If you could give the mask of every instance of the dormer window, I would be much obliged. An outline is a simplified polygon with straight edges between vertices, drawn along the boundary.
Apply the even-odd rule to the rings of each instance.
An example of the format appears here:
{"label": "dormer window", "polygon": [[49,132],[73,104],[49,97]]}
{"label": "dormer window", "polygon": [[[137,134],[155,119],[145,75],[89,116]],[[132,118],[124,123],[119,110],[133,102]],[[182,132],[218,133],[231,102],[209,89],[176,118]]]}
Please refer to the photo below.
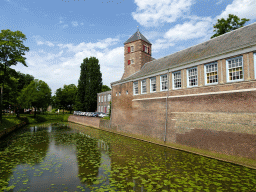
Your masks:
{"label": "dormer window", "polygon": [[131,46],[131,52],[134,52],[134,46]]}

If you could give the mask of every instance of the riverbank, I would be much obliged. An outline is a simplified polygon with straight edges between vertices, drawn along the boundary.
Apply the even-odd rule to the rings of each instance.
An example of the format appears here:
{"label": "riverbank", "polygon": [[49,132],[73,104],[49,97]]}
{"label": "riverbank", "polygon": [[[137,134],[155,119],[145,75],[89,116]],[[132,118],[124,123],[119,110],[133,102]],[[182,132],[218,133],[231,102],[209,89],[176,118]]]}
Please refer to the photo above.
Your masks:
{"label": "riverbank", "polygon": [[36,118],[34,118],[34,115],[25,114],[21,114],[19,119],[15,115],[11,116],[3,116],[3,121],[0,125],[0,138],[21,127],[27,124],[33,124],[45,122],[56,122],[54,121],[63,122],[67,122],[70,115],[71,114],[41,114],[36,115]]}
{"label": "riverbank", "polygon": [[[229,155],[212,151],[191,147],[185,145],[167,142],[166,143],[153,138],[135,134],[125,132],[115,131],[115,130],[108,127],[95,126],[91,125],[90,126],[90,127],[101,130],[114,133],[120,135],[127,137],[128,137],[146,142],[152,143],[163,146],[172,148],[178,150],[180,150],[192,153],[211,158],[223,161],[240,165],[250,168],[256,169],[256,160],[243,157],[239,156]],[[74,119],[72,119],[71,123],[76,123],[82,125],[89,126],[85,124],[85,122],[74,121]],[[102,125],[102,121],[100,124]],[[106,124],[108,124],[107,121]],[[71,116],[70,119],[71,121]]]}

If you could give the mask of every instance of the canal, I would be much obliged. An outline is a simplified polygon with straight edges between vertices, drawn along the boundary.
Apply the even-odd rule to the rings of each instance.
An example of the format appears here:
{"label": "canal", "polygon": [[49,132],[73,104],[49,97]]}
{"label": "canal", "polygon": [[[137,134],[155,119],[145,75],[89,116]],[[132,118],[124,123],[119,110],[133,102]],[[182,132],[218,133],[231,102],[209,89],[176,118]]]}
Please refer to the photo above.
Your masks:
{"label": "canal", "polygon": [[256,191],[256,170],[233,164],[209,158],[144,142],[95,129],[71,123],[57,123],[53,124],[47,124],[29,125],[1,140],[0,143],[0,191],[101,191],[160,191],[164,192],[171,191],[246,191]]}

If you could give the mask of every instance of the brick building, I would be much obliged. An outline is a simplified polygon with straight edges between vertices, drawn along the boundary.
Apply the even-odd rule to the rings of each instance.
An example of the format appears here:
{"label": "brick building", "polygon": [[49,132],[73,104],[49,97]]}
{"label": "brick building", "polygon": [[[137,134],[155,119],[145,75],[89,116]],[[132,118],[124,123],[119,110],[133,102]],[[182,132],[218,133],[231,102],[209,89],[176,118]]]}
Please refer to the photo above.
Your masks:
{"label": "brick building", "polygon": [[247,157],[256,159],[256,46],[256,23],[252,24],[175,53],[159,59],[151,58],[152,44],[138,31],[124,43],[124,73],[121,80],[111,83],[112,89],[112,114],[111,125],[118,131],[142,135],[168,142],[177,143],[208,150],[235,155]]}
{"label": "brick building", "polygon": [[110,107],[111,95],[111,91],[107,91],[105,92],[97,93],[97,112],[103,112],[108,114],[109,112]]}

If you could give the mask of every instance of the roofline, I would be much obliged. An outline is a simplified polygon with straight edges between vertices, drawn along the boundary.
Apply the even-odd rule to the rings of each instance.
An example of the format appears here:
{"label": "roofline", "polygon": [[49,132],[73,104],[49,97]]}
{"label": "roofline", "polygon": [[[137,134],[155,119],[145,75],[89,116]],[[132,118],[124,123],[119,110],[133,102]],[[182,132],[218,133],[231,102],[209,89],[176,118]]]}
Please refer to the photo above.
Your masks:
{"label": "roofline", "polygon": [[[195,60],[191,62],[183,63],[177,66],[173,67],[169,67],[160,71],[156,71],[152,73],[150,73],[144,76],[139,77],[132,79],[127,79],[126,81],[118,82],[121,81],[121,80],[110,83],[111,85],[111,86],[125,83],[135,81],[153,76],[153,75],[157,75],[166,73],[167,71],[171,69],[170,73],[171,72],[183,69],[192,67],[203,64],[204,63],[209,63],[222,59],[235,56],[236,55],[243,54],[247,52],[256,51],[256,43],[246,46],[240,47],[239,48],[227,51],[220,54],[213,55],[208,57],[205,57],[201,59]],[[143,68],[145,65],[144,63],[144,65]]]}
{"label": "roofline", "polygon": [[153,44],[147,42],[142,39],[140,39],[126,43],[124,43],[124,45],[130,43],[141,40],[142,41],[143,41],[151,45]]}

